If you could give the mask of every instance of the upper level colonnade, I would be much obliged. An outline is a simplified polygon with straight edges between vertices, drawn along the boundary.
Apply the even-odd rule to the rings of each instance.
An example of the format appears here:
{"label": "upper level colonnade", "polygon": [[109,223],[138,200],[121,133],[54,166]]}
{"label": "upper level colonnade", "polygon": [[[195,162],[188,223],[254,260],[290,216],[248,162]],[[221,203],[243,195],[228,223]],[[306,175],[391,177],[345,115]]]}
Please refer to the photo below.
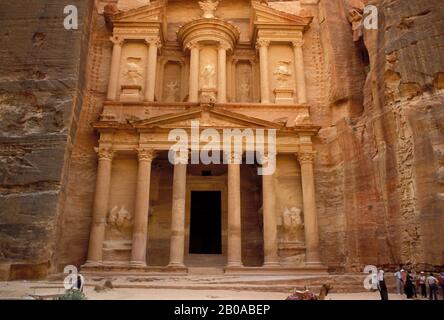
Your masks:
{"label": "upper level colonnade", "polygon": [[150,102],[191,103],[251,103],[297,105],[308,104],[307,98],[304,61],[304,34],[313,18],[281,12],[258,1],[251,1],[251,40],[242,42],[241,29],[233,23],[218,17],[217,10],[220,2],[207,0],[195,3],[202,9],[202,16],[177,27],[177,42],[167,41],[167,23],[166,19],[167,1],[148,1],[146,5],[117,13],[107,18],[112,31],[112,50],[109,81],[106,102],[120,102],[125,104]]}

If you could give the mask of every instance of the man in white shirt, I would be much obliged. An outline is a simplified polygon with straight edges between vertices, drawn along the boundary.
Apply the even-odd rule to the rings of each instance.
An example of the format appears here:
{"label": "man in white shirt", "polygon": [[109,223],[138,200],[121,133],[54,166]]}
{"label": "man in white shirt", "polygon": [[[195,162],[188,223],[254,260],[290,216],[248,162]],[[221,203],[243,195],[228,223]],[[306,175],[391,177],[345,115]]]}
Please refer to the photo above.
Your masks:
{"label": "man in white shirt", "polygon": [[394,275],[396,279],[396,284],[397,292],[399,295],[403,294],[403,285],[401,269],[400,271],[398,268],[397,272],[394,273]]}
{"label": "man in white shirt", "polygon": [[438,288],[438,280],[433,275],[433,273],[429,273],[431,274],[427,277],[427,283],[429,287],[430,291],[430,294],[429,299],[432,300],[438,300],[437,294]]}

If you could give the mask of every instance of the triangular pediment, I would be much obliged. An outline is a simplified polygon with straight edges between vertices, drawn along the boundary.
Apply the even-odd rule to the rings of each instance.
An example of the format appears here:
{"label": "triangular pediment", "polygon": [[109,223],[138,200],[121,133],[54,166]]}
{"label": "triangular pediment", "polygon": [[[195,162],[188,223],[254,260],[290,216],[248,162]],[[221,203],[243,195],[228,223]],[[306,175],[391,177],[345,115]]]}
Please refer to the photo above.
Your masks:
{"label": "triangular pediment", "polygon": [[164,13],[165,7],[165,0],[153,2],[149,4],[136,8],[131,9],[127,11],[116,14],[113,18],[113,23],[115,24],[133,22],[161,22]]}
{"label": "triangular pediment", "polygon": [[131,123],[134,127],[139,129],[158,128],[171,129],[180,128],[187,129],[191,128],[193,122],[198,121],[200,128],[231,129],[239,128],[266,129],[281,129],[283,125],[268,121],[221,109],[202,107],[197,107],[184,112],[167,114],[147,119],[136,121]]}
{"label": "triangular pediment", "polygon": [[281,11],[259,3],[260,2],[252,2],[253,10],[253,20],[255,24],[287,24],[306,27],[311,23],[312,19],[311,17],[305,17],[299,16],[294,14]]}

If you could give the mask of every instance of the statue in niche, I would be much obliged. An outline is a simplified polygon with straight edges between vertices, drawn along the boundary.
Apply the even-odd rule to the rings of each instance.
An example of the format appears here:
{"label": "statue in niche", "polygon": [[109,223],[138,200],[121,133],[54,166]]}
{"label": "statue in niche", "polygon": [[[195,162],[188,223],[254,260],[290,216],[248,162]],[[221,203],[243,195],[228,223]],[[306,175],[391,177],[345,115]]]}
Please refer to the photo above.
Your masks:
{"label": "statue in niche", "polygon": [[240,102],[247,102],[249,101],[250,93],[250,86],[249,82],[245,80],[245,81],[241,83],[239,90],[240,90]]}
{"label": "statue in niche", "polygon": [[216,73],[215,67],[211,62],[204,67],[201,74],[203,82],[203,87],[208,88],[214,88],[215,86],[215,82],[214,80]]}
{"label": "statue in niche", "polygon": [[122,207],[115,206],[110,212],[109,216],[108,217],[108,225],[122,232],[129,229],[131,227],[132,223],[132,217],[130,213],[125,207],[126,206],[120,206]]}
{"label": "statue in niche", "polygon": [[125,81],[126,79],[125,85],[140,85],[141,82],[143,78],[142,73],[141,62],[141,58],[129,57],[128,59],[127,57],[126,69],[124,75]]}
{"label": "statue in niche", "polygon": [[279,88],[287,87],[286,86],[292,74],[289,70],[289,67],[291,63],[290,61],[279,61],[279,62],[274,72],[274,74],[278,83]]}
{"label": "statue in niche", "polygon": [[179,88],[178,81],[170,81],[166,86],[167,91],[167,95],[165,101],[168,102],[173,102],[177,101],[176,99]]}
{"label": "statue in niche", "polygon": [[199,5],[203,11],[203,18],[215,18],[215,11],[216,11],[220,1],[206,0],[204,1],[199,2]]}
{"label": "statue in niche", "polygon": [[289,208],[291,209],[285,208],[283,215],[283,225],[284,237],[284,241],[288,242],[292,242],[296,241],[298,232],[303,228],[303,223],[301,213],[302,215],[302,209],[295,207]]}

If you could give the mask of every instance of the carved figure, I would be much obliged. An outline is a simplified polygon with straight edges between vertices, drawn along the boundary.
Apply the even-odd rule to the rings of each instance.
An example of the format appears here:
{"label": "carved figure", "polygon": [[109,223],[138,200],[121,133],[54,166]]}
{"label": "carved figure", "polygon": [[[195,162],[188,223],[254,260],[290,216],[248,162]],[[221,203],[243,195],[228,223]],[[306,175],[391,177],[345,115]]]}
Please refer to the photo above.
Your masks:
{"label": "carved figure", "polygon": [[278,65],[275,70],[274,73],[275,76],[279,87],[285,87],[285,86],[287,82],[290,78],[292,74],[289,70],[289,65],[292,63],[289,61],[279,61]]}
{"label": "carved figure", "polygon": [[303,226],[302,218],[301,213],[302,213],[301,209],[296,207],[289,208],[291,209],[285,208],[285,209],[283,213],[283,222],[284,240],[289,242],[294,241],[297,237],[298,230],[300,230]]}
{"label": "carved figure", "polygon": [[142,69],[140,65],[141,59],[137,58],[130,57],[127,59],[126,70],[124,74],[126,80],[125,84],[130,85],[140,85],[140,83],[143,78],[142,73]]}
{"label": "carved figure", "polygon": [[250,86],[248,82],[246,81],[240,85],[240,102],[247,102],[249,101],[250,91]]}
{"label": "carved figure", "polygon": [[123,231],[128,228],[131,227],[132,223],[132,217],[129,211],[123,206],[119,207],[115,206],[111,211],[108,218],[108,224],[113,227],[122,232]]}
{"label": "carved figure", "polygon": [[215,16],[215,11],[216,11],[219,4],[219,1],[206,0],[204,1],[199,2],[199,5],[203,11],[203,18],[214,18]]}
{"label": "carved figure", "polygon": [[176,97],[179,87],[178,82],[176,81],[171,81],[166,85],[167,89],[167,94],[166,101],[168,102],[172,102],[176,101]]}
{"label": "carved figure", "polygon": [[204,85],[203,86],[208,88],[212,88],[215,87],[215,83],[214,78],[216,74],[216,72],[215,68],[213,64],[209,63],[203,69],[202,74],[201,74]]}

